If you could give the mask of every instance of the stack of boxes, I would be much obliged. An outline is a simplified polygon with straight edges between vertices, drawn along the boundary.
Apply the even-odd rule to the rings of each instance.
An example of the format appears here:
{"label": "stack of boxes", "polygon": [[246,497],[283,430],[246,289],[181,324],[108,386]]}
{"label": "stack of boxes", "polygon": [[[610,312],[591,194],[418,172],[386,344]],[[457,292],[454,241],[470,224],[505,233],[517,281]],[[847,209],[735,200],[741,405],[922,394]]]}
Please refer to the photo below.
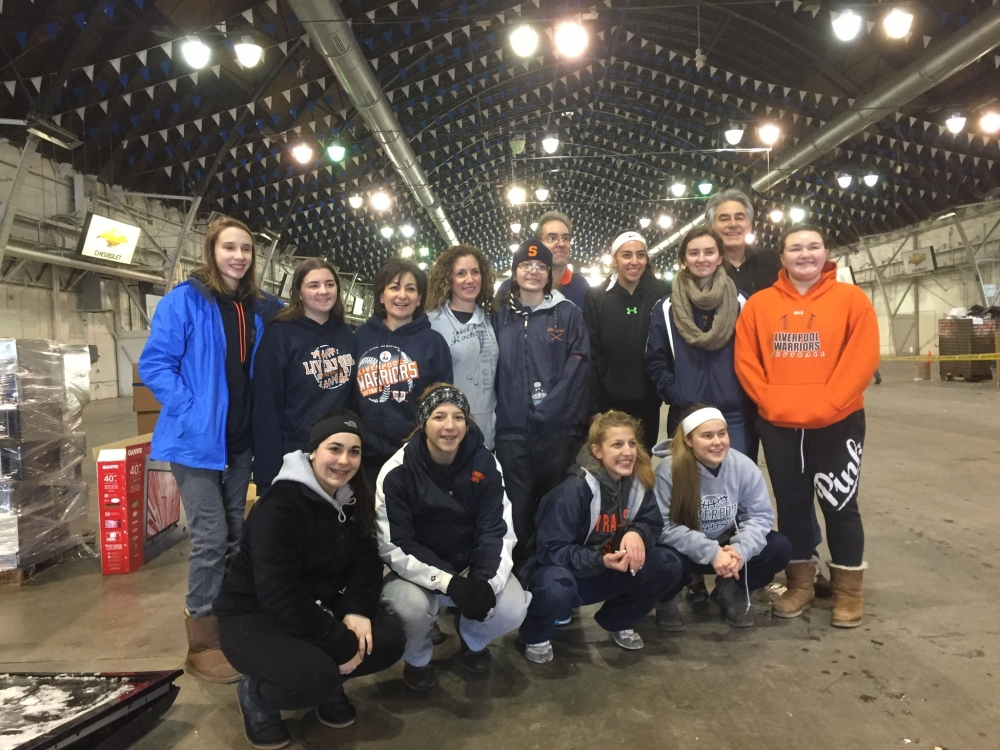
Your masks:
{"label": "stack of boxes", "polygon": [[97,463],[102,571],[104,575],[125,574],[133,572],[144,564],[144,547],[146,539],[144,525],[144,486],[146,474],[145,466],[151,443],[146,440],[133,438],[127,441],[121,441],[120,447],[105,446],[98,452]]}
{"label": "stack of boxes", "polygon": [[0,339],[0,571],[26,568],[45,561],[78,544],[85,526],[88,504],[87,486],[82,479],[82,463],[85,453],[85,437],[81,430],[82,409],[89,399],[89,355],[85,347],[71,347],[43,340]]}
{"label": "stack of boxes", "polygon": [[149,388],[143,385],[140,378],[137,364],[133,364],[133,410],[136,414],[138,435],[142,435],[152,433],[158,418],[162,406],[156,400]]}

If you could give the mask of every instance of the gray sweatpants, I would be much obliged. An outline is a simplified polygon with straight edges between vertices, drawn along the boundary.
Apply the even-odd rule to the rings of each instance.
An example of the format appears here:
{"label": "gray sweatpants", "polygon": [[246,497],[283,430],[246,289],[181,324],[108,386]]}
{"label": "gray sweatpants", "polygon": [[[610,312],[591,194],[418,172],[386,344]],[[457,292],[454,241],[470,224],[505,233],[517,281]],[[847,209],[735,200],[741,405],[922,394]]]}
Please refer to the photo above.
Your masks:
{"label": "gray sweatpants", "polygon": [[[440,607],[454,606],[451,598],[439,592],[429,590],[405,580],[395,573],[390,573],[385,579],[381,596],[382,606],[401,621],[406,635],[406,645],[403,656],[404,662],[416,667],[427,666],[433,655],[433,647],[429,635],[432,626],[437,620]],[[480,622],[461,617],[459,625],[462,638],[472,651],[482,650],[492,641],[518,628],[526,615],[532,594],[524,591],[516,578],[512,574],[499,594],[492,614],[487,620]]]}

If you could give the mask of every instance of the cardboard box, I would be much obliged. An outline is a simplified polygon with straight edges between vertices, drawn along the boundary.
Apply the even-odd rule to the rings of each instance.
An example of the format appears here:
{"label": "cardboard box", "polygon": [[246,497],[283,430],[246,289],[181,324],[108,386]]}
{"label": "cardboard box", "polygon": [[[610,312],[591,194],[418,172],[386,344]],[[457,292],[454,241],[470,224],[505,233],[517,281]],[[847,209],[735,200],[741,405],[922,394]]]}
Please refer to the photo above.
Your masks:
{"label": "cardboard box", "polygon": [[137,431],[141,434],[152,433],[158,420],[159,412],[136,412],[137,424]]}
{"label": "cardboard box", "polygon": [[129,439],[95,449],[97,464],[97,479],[102,569],[104,575],[132,573],[144,564],[145,526],[144,510],[145,464],[150,447],[149,435]]}
{"label": "cardboard box", "polygon": [[132,381],[133,385],[141,385],[142,383],[138,370],[138,363],[132,363]]}
{"label": "cardboard box", "polygon": [[133,385],[133,411],[138,412],[159,412],[162,408],[158,401],[157,401],[148,387],[140,385]]}

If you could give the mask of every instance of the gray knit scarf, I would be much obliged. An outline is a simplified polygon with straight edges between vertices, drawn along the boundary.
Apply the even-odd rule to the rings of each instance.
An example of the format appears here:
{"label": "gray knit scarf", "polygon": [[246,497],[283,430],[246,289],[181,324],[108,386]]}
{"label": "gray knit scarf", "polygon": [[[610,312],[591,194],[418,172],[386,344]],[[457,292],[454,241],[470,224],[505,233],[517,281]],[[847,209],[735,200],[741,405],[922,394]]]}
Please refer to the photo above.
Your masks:
{"label": "gray knit scarf", "polygon": [[[709,285],[703,289],[699,288],[696,277],[686,268],[682,269],[675,278],[671,294],[674,322],[680,334],[689,345],[712,351],[720,349],[728,343],[733,336],[739,307],[737,290],[733,281],[727,274],[724,267],[720,265],[715,272]],[[706,312],[716,311],[709,331],[703,331],[694,323],[693,312],[694,307]]]}

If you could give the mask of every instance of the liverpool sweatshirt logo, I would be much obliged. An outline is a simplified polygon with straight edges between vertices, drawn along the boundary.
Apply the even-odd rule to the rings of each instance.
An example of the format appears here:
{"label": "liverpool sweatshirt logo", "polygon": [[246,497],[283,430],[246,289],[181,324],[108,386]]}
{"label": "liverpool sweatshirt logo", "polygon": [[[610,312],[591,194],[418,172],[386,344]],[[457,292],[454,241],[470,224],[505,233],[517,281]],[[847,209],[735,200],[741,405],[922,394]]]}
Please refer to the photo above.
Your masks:
{"label": "liverpool sweatshirt logo", "polygon": [[357,380],[359,391],[363,397],[377,403],[383,403],[391,399],[401,403],[406,402],[414,386],[414,380],[419,378],[419,365],[398,347],[390,345],[382,345],[368,350],[361,357],[358,364]]}
{"label": "liverpool sweatshirt logo", "polygon": [[311,359],[302,363],[306,374],[314,377],[320,388],[330,390],[337,388],[347,383],[355,363],[353,356],[349,353],[345,354],[338,354],[337,348],[326,345],[322,345],[310,352]]}

